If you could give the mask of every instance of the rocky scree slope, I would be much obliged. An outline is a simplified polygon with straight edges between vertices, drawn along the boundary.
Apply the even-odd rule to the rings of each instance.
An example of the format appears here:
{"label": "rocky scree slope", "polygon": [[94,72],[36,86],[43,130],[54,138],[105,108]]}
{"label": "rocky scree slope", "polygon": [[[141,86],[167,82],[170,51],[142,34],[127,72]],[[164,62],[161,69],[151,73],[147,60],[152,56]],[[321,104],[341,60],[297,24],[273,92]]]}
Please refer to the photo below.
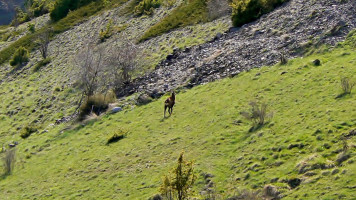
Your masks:
{"label": "rocky scree slope", "polygon": [[227,32],[223,34],[218,34],[211,42],[182,50],[176,50],[157,66],[155,71],[145,76],[138,78],[131,84],[123,88],[119,96],[125,96],[137,92],[147,92],[153,97],[157,97],[161,95],[165,92],[180,86],[192,87],[196,85],[235,75],[244,70],[248,70],[253,67],[258,67],[266,65],[272,65],[278,62],[282,52],[287,58],[303,55],[303,50],[310,46],[324,44],[331,45],[335,45],[340,41],[344,39],[349,31],[356,27],[356,2],[351,0],[347,1],[331,0],[320,1],[298,0],[291,0],[275,10],[271,13],[263,16],[257,21],[246,25],[240,28],[232,28]]}

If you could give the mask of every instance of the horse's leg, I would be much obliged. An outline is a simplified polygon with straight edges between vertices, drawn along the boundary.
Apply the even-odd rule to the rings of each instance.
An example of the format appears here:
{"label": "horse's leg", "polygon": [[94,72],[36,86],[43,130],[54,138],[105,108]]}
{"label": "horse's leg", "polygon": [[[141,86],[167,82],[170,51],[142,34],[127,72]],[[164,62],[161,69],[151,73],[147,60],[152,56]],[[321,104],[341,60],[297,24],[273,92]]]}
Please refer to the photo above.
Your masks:
{"label": "horse's leg", "polygon": [[165,104],[164,109],[164,117],[166,117],[166,112],[167,106]]}
{"label": "horse's leg", "polygon": [[169,109],[169,113],[171,116],[172,112],[172,107],[170,107]]}

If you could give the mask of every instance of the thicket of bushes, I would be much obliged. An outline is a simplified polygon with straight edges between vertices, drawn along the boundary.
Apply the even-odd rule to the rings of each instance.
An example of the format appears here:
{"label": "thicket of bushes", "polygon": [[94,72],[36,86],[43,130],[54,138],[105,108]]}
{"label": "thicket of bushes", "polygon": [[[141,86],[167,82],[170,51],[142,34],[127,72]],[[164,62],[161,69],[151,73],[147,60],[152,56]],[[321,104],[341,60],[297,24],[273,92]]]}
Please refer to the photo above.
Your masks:
{"label": "thicket of bushes", "polygon": [[136,15],[140,15],[144,14],[149,15],[153,14],[153,10],[156,8],[160,7],[162,3],[162,0],[143,0],[136,6],[134,11]]}
{"label": "thicket of bushes", "polygon": [[241,26],[245,24],[253,21],[258,18],[262,15],[267,13],[271,11],[278,6],[289,0],[232,0],[231,6],[232,8],[232,17],[233,25],[236,26]]}
{"label": "thicket of bushes", "polygon": [[57,21],[65,17],[66,17],[70,10],[72,10],[72,11],[77,9],[92,2],[99,1],[101,0],[57,0],[54,5],[52,10],[50,14],[50,16],[53,21]]}

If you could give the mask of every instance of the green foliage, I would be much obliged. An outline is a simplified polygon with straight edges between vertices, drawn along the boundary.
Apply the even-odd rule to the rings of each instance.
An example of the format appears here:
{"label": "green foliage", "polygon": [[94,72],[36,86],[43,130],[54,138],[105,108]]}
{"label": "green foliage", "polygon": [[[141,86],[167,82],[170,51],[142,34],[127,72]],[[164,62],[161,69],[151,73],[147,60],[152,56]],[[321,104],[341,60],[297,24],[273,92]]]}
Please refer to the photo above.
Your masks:
{"label": "green foliage", "polygon": [[38,71],[43,67],[47,65],[51,62],[51,58],[47,58],[45,59],[44,59],[39,62],[34,66],[32,70],[34,71],[32,72],[36,72]]}
{"label": "green foliage", "polygon": [[15,10],[16,13],[14,18],[12,22],[11,21],[11,25],[16,27],[17,26],[20,24],[21,24],[30,20],[30,16],[19,7],[16,7]]}
{"label": "green foliage", "polygon": [[107,145],[111,144],[112,143],[116,142],[125,138],[127,134],[127,131],[124,131],[120,129],[120,130],[116,132],[111,136],[107,139]]}
{"label": "green foliage", "polygon": [[178,160],[177,167],[173,170],[172,174],[166,175],[164,179],[163,183],[160,188],[161,194],[168,199],[174,199],[171,197],[176,197],[177,199],[182,200],[188,198],[189,193],[191,188],[196,180],[196,176],[194,174],[193,162],[191,161],[189,162],[185,161],[183,157],[184,153],[182,152],[179,157]]}
{"label": "green foliage", "polygon": [[24,63],[29,61],[29,54],[27,49],[23,47],[21,47],[17,49],[12,58],[10,61],[10,65],[14,67],[20,66],[20,65],[24,64]]}
{"label": "green foliage", "polygon": [[162,0],[143,0],[135,7],[134,11],[136,15],[140,15],[144,14],[149,15],[153,14],[153,12],[155,8],[159,8],[161,6]]}
{"label": "green foliage", "polygon": [[95,113],[96,115],[100,115],[101,113],[106,111],[108,107],[109,103],[111,103],[115,101],[115,96],[110,93],[106,95],[100,94],[96,94],[89,97],[87,97],[86,101],[80,106],[80,110],[79,119],[82,120],[88,115],[92,113]]}
{"label": "green foliage", "polygon": [[113,33],[112,22],[112,20],[110,20],[106,26],[105,30],[101,29],[100,33],[99,34],[100,41],[103,42],[107,39],[111,37]]}
{"label": "green foliage", "polygon": [[6,152],[4,157],[3,158],[3,163],[4,175],[6,176],[11,174],[14,168],[16,160],[16,149],[14,148],[12,149],[11,149]]}
{"label": "green foliage", "polygon": [[231,6],[233,11],[232,16],[233,25],[236,26],[241,26],[254,20],[258,18],[262,15],[267,13],[271,11],[276,7],[289,0],[232,0]]}
{"label": "green foliage", "polygon": [[51,8],[53,0],[28,0],[25,2],[25,6],[33,19],[33,17],[38,17],[44,14],[48,13]]}
{"label": "green foliage", "polygon": [[72,11],[77,9],[92,2],[97,1],[99,0],[57,0],[54,5],[53,9],[50,14],[50,16],[53,21],[57,21],[65,17],[66,17],[70,10]]}
{"label": "green foliage", "polygon": [[30,23],[29,25],[28,23],[28,30],[30,33],[34,33],[35,31],[35,24]]}
{"label": "green foliage", "polygon": [[140,39],[140,42],[144,41],[150,38],[161,35],[173,29],[174,29],[202,22],[207,22],[208,20],[207,7],[206,0],[189,0],[180,6],[175,9],[168,15],[159,22],[153,26],[147,31],[143,35]]}
{"label": "green foliage", "polygon": [[29,126],[25,126],[22,131],[20,135],[20,137],[24,139],[29,137],[31,134],[37,132],[38,130],[36,127],[28,125]]}

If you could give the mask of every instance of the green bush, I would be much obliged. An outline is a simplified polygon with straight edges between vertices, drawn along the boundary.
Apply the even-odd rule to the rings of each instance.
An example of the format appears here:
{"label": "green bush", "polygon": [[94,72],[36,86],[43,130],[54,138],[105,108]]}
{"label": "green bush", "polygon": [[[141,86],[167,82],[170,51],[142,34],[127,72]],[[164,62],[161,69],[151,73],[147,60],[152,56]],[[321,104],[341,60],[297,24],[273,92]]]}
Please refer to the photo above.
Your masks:
{"label": "green bush", "polygon": [[162,2],[160,1],[162,0],[143,0],[135,7],[134,11],[136,15],[140,15],[144,14],[149,15],[153,14],[153,10],[156,8],[160,7]]}
{"label": "green bush", "polygon": [[232,8],[232,17],[233,25],[238,27],[250,22],[258,18],[262,15],[267,13],[271,11],[276,7],[289,0],[232,0],[231,6]]}
{"label": "green bush", "polygon": [[100,31],[99,36],[101,42],[103,42],[107,39],[111,37],[113,33],[112,22],[112,20],[110,20],[106,26],[106,29],[105,30],[103,29]]}
{"label": "green bush", "polygon": [[24,139],[28,137],[33,133],[37,132],[39,130],[35,127],[31,126],[25,126],[20,135],[20,137]]}
{"label": "green bush", "polygon": [[111,94],[104,95],[102,94],[96,94],[87,98],[86,100],[80,107],[79,119],[82,120],[88,115],[92,113],[95,113],[96,115],[100,115],[101,113],[106,111],[108,107],[109,103],[111,103],[115,101],[115,95]]}
{"label": "green bush", "polygon": [[28,30],[30,33],[34,33],[35,31],[35,25],[31,23],[32,24],[28,24]]}
{"label": "green bush", "polygon": [[162,20],[153,26],[147,31],[144,34],[139,41],[141,42],[153,37],[161,35],[173,29],[174,29],[202,22],[208,22],[208,17],[207,0],[189,0],[178,7],[171,12],[171,14],[162,19]]}
{"label": "green bush", "polygon": [[15,67],[20,65],[24,64],[24,63],[29,61],[29,54],[26,48],[22,47],[21,47],[17,49],[12,58],[10,61],[10,65]]}
{"label": "green bush", "polygon": [[53,21],[57,21],[65,17],[66,17],[70,10],[72,11],[77,9],[83,6],[95,1],[100,1],[98,0],[57,0],[54,5],[53,9],[50,14],[50,16]]}
{"label": "green bush", "polygon": [[51,4],[49,3],[52,1],[40,0],[27,0],[27,3],[26,1],[25,5],[28,9],[31,15],[31,17],[38,17],[44,14],[48,13],[50,8],[49,8]]}

